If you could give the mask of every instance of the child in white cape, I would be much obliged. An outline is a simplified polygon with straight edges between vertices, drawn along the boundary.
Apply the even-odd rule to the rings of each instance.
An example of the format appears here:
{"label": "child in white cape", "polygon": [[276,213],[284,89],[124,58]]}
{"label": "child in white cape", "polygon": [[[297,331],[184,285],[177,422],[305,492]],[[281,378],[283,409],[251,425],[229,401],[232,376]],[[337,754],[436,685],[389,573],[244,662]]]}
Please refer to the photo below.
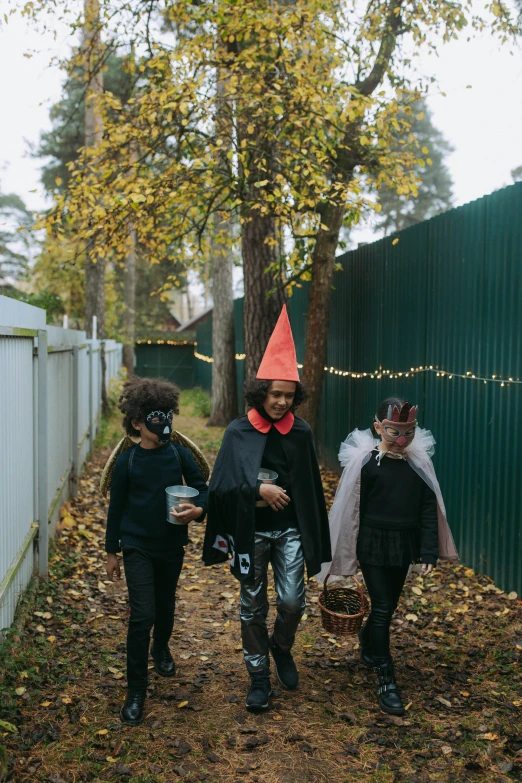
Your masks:
{"label": "child in white cape", "polygon": [[380,708],[389,714],[404,715],[404,706],[396,683],[390,648],[390,623],[400,597],[410,565],[418,562],[422,563],[422,575],[430,574],[438,558],[455,560],[458,555],[446,518],[444,503],[431,458],[435,441],[430,432],[417,427],[417,407],[399,398],[391,397],[382,402],[375,416],[374,427],[380,440],[374,438],[370,430],[353,430],[341,446],[338,459],[344,468],[330,514],[330,530],[333,560],[324,564],[316,579],[322,582],[327,575],[346,576],[355,574],[359,564],[371,599],[371,613],[359,635],[361,658],[364,664],[375,669],[378,683],[377,692]]}

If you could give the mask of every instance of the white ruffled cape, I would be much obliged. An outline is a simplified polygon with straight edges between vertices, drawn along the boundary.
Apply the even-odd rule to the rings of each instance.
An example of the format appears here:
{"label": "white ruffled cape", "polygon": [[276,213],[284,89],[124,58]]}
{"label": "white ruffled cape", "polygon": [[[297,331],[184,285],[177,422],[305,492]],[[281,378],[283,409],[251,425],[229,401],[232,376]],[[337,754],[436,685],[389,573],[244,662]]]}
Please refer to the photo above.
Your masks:
{"label": "white ruffled cape", "polygon": [[[361,469],[369,461],[372,452],[381,442],[374,438],[370,429],[362,431],[355,428],[340,446],[339,459],[343,470],[329,516],[331,543],[333,558],[331,562],[323,564],[321,570],[315,577],[318,581],[323,581],[327,575],[336,576],[347,576],[356,574],[358,565],[356,554],[357,540],[359,529],[360,481]],[[437,499],[439,559],[458,560],[458,555],[447,520],[444,502],[431,458],[434,453],[435,440],[430,431],[417,428],[414,439],[404,452],[409,464],[434,492]]]}

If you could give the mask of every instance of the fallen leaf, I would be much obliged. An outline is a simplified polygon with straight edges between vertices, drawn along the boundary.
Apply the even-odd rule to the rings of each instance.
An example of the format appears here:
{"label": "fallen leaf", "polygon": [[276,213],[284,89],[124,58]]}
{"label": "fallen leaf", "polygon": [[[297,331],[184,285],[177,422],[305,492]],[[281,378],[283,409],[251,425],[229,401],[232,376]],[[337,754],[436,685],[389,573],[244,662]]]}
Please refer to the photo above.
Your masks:
{"label": "fallen leaf", "polygon": [[118,759],[111,756],[107,756],[106,759],[107,762],[112,763],[116,763]]}
{"label": "fallen leaf", "polygon": [[405,618],[408,621],[415,622],[419,619],[417,615],[413,613],[409,613],[411,614],[407,614]]}
{"label": "fallen leaf", "polygon": [[441,696],[437,696],[436,699],[438,701],[445,706],[449,708],[450,707],[452,707],[452,705],[450,701],[446,699]]}
{"label": "fallen leaf", "polygon": [[513,591],[507,595],[507,599],[510,600],[515,600],[519,597],[518,596],[517,592]]}
{"label": "fallen leaf", "polygon": [[69,697],[66,697],[62,698],[62,703],[67,705],[68,704],[72,704],[73,700]]}
{"label": "fallen leaf", "polygon": [[24,694],[25,693],[27,689],[24,687],[22,686],[15,689],[15,691],[16,695],[20,696]]}
{"label": "fallen leaf", "polygon": [[282,716],[280,714],[276,714],[273,716],[273,720],[276,721],[280,721],[282,720]]}
{"label": "fallen leaf", "polygon": [[96,733],[97,736],[103,736],[109,734],[108,729],[100,729],[102,730],[98,730]]}
{"label": "fallen leaf", "polygon": [[0,729],[13,733],[17,733],[18,729],[12,724],[6,721],[2,720],[0,720]]}
{"label": "fallen leaf", "polygon": [[499,735],[493,732],[486,732],[486,733],[478,735],[478,739],[481,739],[491,741],[497,740],[499,739]]}
{"label": "fallen leaf", "polygon": [[420,587],[416,586],[414,586],[412,587],[412,591],[415,595],[419,596],[422,596],[423,592]]}
{"label": "fallen leaf", "polygon": [[40,706],[44,707],[48,707],[54,702],[49,701],[43,701]]}
{"label": "fallen leaf", "polygon": [[36,630],[40,633],[45,633],[46,630],[44,626],[42,625],[38,625],[36,628]]}
{"label": "fallen leaf", "polygon": [[180,709],[186,707],[188,704],[189,703],[188,700],[187,701],[183,701],[181,702],[177,705],[179,710]]}
{"label": "fallen leaf", "polygon": [[54,643],[56,640],[56,636],[52,635],[48,637],[47,636],[47,641]]}

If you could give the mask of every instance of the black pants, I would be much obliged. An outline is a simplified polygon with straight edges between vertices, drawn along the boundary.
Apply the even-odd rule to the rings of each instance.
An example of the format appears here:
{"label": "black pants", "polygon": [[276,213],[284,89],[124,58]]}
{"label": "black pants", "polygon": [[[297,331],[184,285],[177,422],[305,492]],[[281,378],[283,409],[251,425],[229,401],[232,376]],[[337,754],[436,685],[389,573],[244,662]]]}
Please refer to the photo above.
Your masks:
{"label": "black pants", "polygon": [[154,626],[154,643],[160,647],[168,643],[173,629],[176,587],[182,567],[184,555],[184,548],[180,546],[171,551],[163,552],[152,552],[139,548],[123,547],[123,558],[130,605],[130,615],[127,639],[127,678],[129,688],[143,689],[147,688],[148,658],[151,630]]}
{"label": "black pants", "polygon": [[390,626],[393,614],[397,606],[405,581],[409,567],[389,567],[372,565],[360,563],[361,569],[371,601],[371,612],[362,632],[363,641],[370,646],[372,656],[378,659],[391,659],[390,646]]}

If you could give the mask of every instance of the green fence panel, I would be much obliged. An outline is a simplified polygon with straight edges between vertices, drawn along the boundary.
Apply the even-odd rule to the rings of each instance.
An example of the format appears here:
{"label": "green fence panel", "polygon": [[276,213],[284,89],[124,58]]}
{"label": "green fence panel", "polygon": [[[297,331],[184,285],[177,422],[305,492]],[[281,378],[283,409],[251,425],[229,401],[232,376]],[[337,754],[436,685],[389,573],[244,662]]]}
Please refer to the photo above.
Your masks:
{"label": "green fence panel", "polygon": [[141,377],[163,377],[177,384],[180,388],[185,389],[194,387],[196,379],[196,366],[194,356],[194,346],[190,344],[163,344],[150,342],[135,345],[136,359],[135,374]]}
{"label": "green fence panel", "polygon": [[[492,577],[502,587],[522,594],[522,487],[518,456],[518,438],[522,428],[522,385],[508,382],[522,379],[522,182],[339,257],[343,270],[335,273],[328,348],[317,440],[321,463],[337,471],[339,445],[353,427],[369,428],[381,399],[396,394],[420,405],[420,424],[432,430],[437,440],[435,463],[450,521],[463,562]],[[306,334],[309,284],[303,284],[288,301],[299,364],[303,363]],[[242,299],[234,302],[237,355],[244,354]],[[198,351],[211,357],[211,319],[198,328]],[[211,364],[197,361],[198,384],[211,389]],[[240,401],[245,363],[239,358],[236,363]],[[492,381],[502,375],[504,385]]]}

